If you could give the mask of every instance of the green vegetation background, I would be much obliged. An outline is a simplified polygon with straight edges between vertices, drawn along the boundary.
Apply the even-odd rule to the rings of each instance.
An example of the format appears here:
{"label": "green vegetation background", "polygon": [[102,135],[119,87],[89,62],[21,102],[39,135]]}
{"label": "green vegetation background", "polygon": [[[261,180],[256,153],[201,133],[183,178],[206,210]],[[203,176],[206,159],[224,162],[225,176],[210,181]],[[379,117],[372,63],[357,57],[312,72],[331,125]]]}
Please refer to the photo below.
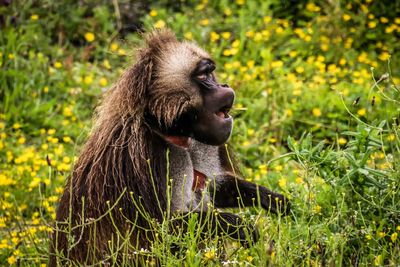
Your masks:
{"label": "green vegetation background", "polygon": [[231,144],[237,152],[245,178],[290,196],[293,208],[292,216],[280,218],[256,209],[235,211],[260,227],[261,241],[250,249],[237,248],[224,258],[213,244],[203,249],[193,248],[185,259],[169,258],[168,263],[175,266],[184,262],[188,266],[208,265],[283,266],[400,265],[400,174],[399,170],[400,152],[400,88],[399,57],[400,39],[400,3],[396,1],[361,0],[357,1],[245,1],[160,1],[155,3],[120,1],[46,1],[20,0],[7,5],[0,2],[0,265],[44,266],[48,256],[48,235],[51,231],[58,199],[74,160],[91,127],[91,116],[103,93],[134,59],[134,47],[142,42],[137,30],[168,27],[173,29],[181,40],[196,41],[216,59],[219,80],[230,84],[236,90],[237,98],[234,111],[235,123]]}

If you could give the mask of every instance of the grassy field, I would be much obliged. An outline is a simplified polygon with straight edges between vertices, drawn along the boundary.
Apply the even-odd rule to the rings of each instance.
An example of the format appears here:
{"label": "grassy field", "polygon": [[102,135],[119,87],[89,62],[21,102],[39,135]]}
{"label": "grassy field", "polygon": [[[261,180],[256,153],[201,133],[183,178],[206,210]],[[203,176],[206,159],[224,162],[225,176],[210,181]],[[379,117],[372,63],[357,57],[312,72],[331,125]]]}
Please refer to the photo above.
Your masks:
{"label": "grassy field", "polygon": [[100,4],[95,1],[80,1],[20,0],[0,8],[0,265],[45,266],[48,257],[49,237],[54,222],[56,206],[66,178],[91,127],[91,117],[102,94],[134,59],[134,47],[141,44],[141,39],[134,29],[172,28],[181,40],[193,40],[209,51],[217,63],[218,78],[234,87],[237,96],[234,111],[235,125],[230,144],[237,153],[245,179],[264,185],[289,197],[292,203],[292,216],[281,218],[257,209],[241,209],[234,211],[260,228],[261,241],[247,250],[230,241],[223,253],[212,240],[203,248],[197,248],[195,238],[181,237],[188,245],[185,257],[173,257],[161,249],[152,252],[170,266],[400,266],[400,68],[400,3],[393,1],[362,0],[356,1],[245,1],[161,1],[152,5],[116,0],[109,4]]}

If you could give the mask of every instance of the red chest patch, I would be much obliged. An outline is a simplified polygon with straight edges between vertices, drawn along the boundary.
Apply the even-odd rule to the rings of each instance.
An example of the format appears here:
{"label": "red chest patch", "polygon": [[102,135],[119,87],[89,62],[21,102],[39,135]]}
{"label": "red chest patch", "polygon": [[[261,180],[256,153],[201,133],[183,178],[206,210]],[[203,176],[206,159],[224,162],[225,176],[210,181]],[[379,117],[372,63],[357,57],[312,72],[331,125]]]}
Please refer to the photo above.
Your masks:
{"label": "red chest patch", "polygon": [[193,168],[194,176],[192,187],[192,191],[197,192],[202,191],[205,187],[206,179],[207,179],[206,175],[194,169]]}

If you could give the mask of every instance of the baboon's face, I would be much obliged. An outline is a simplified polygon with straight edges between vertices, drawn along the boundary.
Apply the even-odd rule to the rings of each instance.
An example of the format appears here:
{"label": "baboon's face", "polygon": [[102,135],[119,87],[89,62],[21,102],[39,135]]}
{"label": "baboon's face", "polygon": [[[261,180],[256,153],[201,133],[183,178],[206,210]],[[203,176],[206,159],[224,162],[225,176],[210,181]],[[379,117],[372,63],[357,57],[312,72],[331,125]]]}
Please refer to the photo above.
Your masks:
{"label": "baboon's face", "polygon": [[198,61],[194,70],[190,75],[191,84],[195,87],[194,89],[201,98],[197,105],[188,108],[173,124],[168,130],[169,135],[185,136],[193,138],[201,142],[211,145],[220,145],[225,143],[228,139],[231,133],[232,129],[233,120],[229,113],[234,101],[235,95],[233,90],[226,84],[219,84],[214,76],[215,63],[211,60],[207,58]]}
{"label": "baboon's face", "polygon": [[229,114],[235,96],[234,92],[228,85],[218,83],[214,74],[215,64],[204,50],[191,43],[170,40],[163,43],[157,43],[157,53],[154,57],[152,71],[152,82],[147,93],[147,113],[147,122],[163,135],[164,139],[175,144],[183,142],[187,145],[191,138],[210,145],[221,145],[227,141],[232,131],[232,118]]}

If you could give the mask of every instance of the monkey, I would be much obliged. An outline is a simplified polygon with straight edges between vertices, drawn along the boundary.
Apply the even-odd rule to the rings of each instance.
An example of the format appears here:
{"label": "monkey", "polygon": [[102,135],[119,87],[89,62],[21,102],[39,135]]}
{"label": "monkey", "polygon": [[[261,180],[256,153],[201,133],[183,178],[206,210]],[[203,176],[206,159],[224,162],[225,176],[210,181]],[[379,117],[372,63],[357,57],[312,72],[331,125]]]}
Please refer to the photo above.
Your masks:
{"label": "monkey", "polygon": [[[257,242],[258,234],[256,229],[245,224],[241,218],[234,214],[226,212],[212,213],[213,209],[258,205],[269,211],[285,215],[291,210],[287,197],[240,178],[239,168],[233,163],[231,153],[225,148],[232,131],[233,119],[229,113],[234,103],[235,93],[229,85],[218,83],[214,72],[216,64],[207,53],[196,44],[189,42],[180,42],[172,31],[166,29],[152,31],[146,35],[144,46],[138,49],[135,63],[129,67],[105,94],[95,113],[93,128],[66,182],[65,189],[60,199],[56,215],[56,228],[51,237],[49,267],[74,263],[90,265],[105,261],[110,249],[110,242],[117,239],[118,234],[129,235],[133,247],[149,249],[155,237],[154,224],[162,222],[167,211],[176,214],[197,214],[199,222],[205,223],[217,234],[224,233],[242,243]],[[185,226],[185,220],[177,220],[178,224]],[[171,186],[170,198],[167,190]]]}

